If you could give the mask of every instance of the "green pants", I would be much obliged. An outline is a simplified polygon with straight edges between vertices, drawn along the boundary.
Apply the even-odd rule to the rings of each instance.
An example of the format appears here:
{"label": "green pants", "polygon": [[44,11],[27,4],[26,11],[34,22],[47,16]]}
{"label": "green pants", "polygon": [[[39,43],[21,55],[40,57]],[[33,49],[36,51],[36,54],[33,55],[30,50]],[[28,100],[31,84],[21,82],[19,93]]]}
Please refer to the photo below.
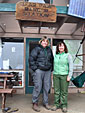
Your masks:
{"label": "green pants", "polygon": [[54,100],[55,98],[54,102],[56,103],[54,103],[57,107],[61,106],[63,109],[63,107],[67,107],[67,100],[68,92],[68,88],[69,82],[67,82],[67,75],[53,75],[54,91],[54,96],[55,96]]}

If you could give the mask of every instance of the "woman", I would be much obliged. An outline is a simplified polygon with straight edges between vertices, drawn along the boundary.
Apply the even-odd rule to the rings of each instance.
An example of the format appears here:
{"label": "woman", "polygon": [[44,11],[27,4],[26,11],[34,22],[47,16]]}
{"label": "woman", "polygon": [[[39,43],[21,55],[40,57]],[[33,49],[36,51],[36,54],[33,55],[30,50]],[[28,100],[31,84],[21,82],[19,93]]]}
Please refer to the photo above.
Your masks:
{"label": "woman", "polygon": [[38,106],[38,103],[40,92],[43,86],[43,104],[45,108],[49,110],[50,108],[50,106],[48,104],[48,93],[50,89],[51,83],[51,71],[53,71],[53,56],[51,48],[49,46],[49,41],[47,37],[45,36],[39,41],[39,45],[32,50],[30,57],[30,66],[33,71],[34,71],[33,76],[33,78],[34,86],[32,99],[33,107],[32,106],[33,110],[34,110],[38,112],[40,112],[40,110]]}
{"label": "woman", "polygon": [[57,109],[61,107],[61,108],[64,113],[67,112],[67,102],[68,88],[69,82],[72,76],[73,70],[73,63],[71,55],[68,53],[68,50],[66,44],[63,42],[59,42],[56,48],[56,53],[54,57],[54,67],[53,78],[54,88],[54,92],[55,100],[54,105],[51,109],[52,111],[56,111]]}

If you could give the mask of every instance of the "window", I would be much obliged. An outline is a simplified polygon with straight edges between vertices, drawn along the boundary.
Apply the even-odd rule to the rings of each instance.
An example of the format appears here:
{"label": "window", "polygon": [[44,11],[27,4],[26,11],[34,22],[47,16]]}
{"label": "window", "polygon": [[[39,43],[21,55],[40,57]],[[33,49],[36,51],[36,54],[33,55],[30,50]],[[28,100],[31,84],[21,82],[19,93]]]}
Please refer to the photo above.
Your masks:
{"label": "window", "polygon": [[4,69],[2,70],[9,69],[7,70],[16,69],[23,69],[24,67],[23,63],[24,65],[24,38],[1,38],[0,41],[0,69]]}

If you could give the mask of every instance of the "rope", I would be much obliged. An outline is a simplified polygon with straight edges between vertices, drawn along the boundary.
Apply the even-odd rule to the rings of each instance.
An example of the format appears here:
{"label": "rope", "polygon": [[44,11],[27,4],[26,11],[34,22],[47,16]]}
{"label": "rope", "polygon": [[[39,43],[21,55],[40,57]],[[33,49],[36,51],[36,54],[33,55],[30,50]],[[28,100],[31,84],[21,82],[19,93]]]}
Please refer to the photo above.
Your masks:
{"label": "rope", "polygon": [[77,52],[73,61],[73,63],[74,63],[77,57],[77,55],[81,47],[81,42]]}
{"label": "rope", "polygon": [[[77,57],[79,60],[84,61],[79,58],[77,55],[78,55],[78,53],[81,47],[81,46],[83,43],[85,39],[85,32],[84,32],[84,36],[81,42],[80,42],[80,45],[73,61],[73,64],[75,61]],[[85,62],[85,61],[84,62]]]}

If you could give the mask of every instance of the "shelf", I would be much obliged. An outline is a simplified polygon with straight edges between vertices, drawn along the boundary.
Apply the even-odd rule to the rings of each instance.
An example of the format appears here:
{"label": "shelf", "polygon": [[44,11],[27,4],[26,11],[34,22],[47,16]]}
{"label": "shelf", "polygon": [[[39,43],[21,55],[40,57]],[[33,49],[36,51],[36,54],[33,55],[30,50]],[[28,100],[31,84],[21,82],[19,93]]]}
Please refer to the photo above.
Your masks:
{"label": "shelf", "polygon": [[[16,71],[11,71],[13,70],[9,71],[0,71],[0,72],[4,72],[7,73],[5,72],[10,73],[16,73],[14,74],[18,73],[18,78],[17,78],[16,77],[16,76],[12,78],[12,80],[11,80],[14,85],[13,84],[13,88],[23,88],[24,86],[24,71],[23,70],[21,71],[22,70]],[[0,82],[3,82],[3,80],[4,79],[0,78]],[[7,80],[8,82],[9,85],[10,79]],[[0,86],[1,89],[3,87],[1,86]],[[18,79],[18,82],[17,80],[15,79]],[[15,86],[15,84],[16,84],[16,85]]]}

